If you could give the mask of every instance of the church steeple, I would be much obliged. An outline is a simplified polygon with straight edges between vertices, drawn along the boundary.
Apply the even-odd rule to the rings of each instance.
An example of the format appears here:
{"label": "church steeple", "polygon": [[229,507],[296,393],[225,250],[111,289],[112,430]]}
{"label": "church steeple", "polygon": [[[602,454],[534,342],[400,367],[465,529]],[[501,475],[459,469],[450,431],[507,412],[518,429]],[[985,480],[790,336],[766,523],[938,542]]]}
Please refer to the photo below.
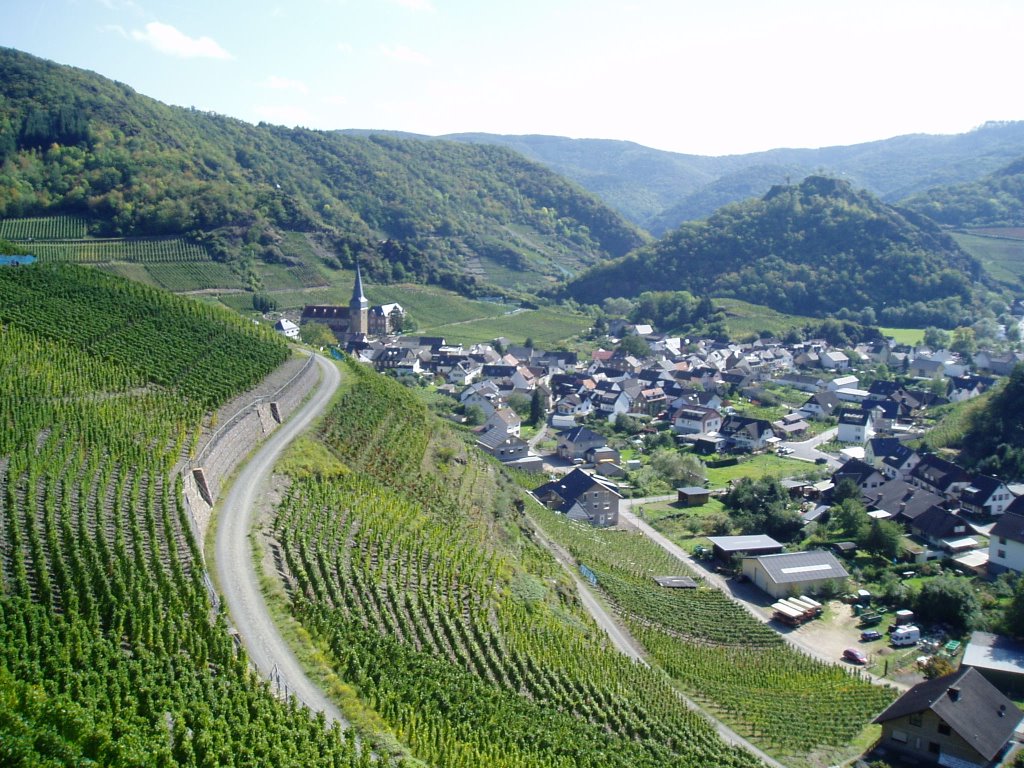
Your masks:
{"label": "church steeple", "polygon": [[369,303],[364,294],[360,268],[357,260],[356,265],[356,274],[352,297],[349,304],[349,333],[368,334]]}

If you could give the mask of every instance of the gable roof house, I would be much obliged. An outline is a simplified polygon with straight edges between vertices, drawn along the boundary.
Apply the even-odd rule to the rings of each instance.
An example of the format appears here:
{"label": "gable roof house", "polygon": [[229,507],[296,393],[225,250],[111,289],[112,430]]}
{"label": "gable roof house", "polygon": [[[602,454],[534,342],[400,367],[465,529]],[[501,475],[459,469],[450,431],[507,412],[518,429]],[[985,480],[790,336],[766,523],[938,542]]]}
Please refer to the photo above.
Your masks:
{"label": "gable roof house", "polygon": [[908,479],[910,483],[916,486],[933,492],[948,499],[954,498],[971,483],[972,478],[968,472],[954,463],[941,458],[933,454],[924,454],[914,468],[910,471]]}
{"label": "gable roof house", "polygon": [[521,418],[518,413],[511,408],[502,405],[489,415],[482,431],[488,431],[492,429],[496,429],[509,435],[519,436],[521,432]]}
{"label": "gable roof house", "polygon": [[876,468],[859,459],[850,459],[832,474],[833,485],[837,486],[844,480],[852,480],[862,492],[880,488],[885,482],[885,478]]}
{"label": "gable roof house", "polygon": [[533,495],[544,505],[565,515],[570,519],[586,522],[597,527],[607,527],[617,525],[619,516],[619,502],[623,496],[608,484],[597,479],[577,467],[563,477],[545,484],[534,490]]}
{"label": "gable roof house", "polygon": [[886,752],[894,752],[914,763],[934,764],[959,768],[994,766],[1000,762],[1024,713],[973,667],[963,667],[951,675],[919,683],[905,693],[872,721],[882,726],[882,734],[876,747]]}
{"label": "gable roof house", "polygon": [[766,446],[768,440],[775,436],[770,422],[765,420],[745,417],[730,413],[723,422],[719,431],[721,435],[725,436],[733,447],[739,450],[754,451],[763,450]]}
{"label": "gable roof house", "polygon": [[850,365],[850,361],[847,355],[840,351],[836,350],[832,350],[819,355],[819,363],[823,369],[842,371],[849,369]]}
{"label": "gable roof house", "polygon": [[884,511],[897,522],[909,523],[933,506],[941,506],[945,500],[929,491],[917,488],[899,479],[888,481],[876,488],[862,492],[862,500],[869,511]]}
{"label": "gable roof house", "polygon": [[603,447],[606,443],[606,437],[583,426],[578,426],[556,434],[557,448],[557,453],[561,458],[569,460],[578,459],[583,459],[587,451],[592,448]]}
{"label": "gable roof house", "polygon": [[883,474],[889,479],[906,480],[915,466],[919,463],[921,458],[919,454],[905,445],[901,445],[882,459],[880,468]]}
{"label": "gable roof house", "polygon": [[932,506],[914,518],[909,524],[910,531],[935,548],[949,550],[951,549],[949,542],[968,537],[972,531],[966,520],[940,506]]}
{"label": "gable roof house", "polygon": [[1002,515],[1013,501],[1015,497],[1008,487],[998,478],[986,475],[976,475],[968,486],[960,492],[960,500],[963,510],[968,513],[988,517]]}
{"label": "gable roof house", "polygon": [[[477,446],[504,463],[523,460],[529,457],[529,446],[527,442],[517,435],[507,433],[499,429],[490,429],[480,434],[476,442]],[[541,457],[536,457],[539,463]]]}
{"label": "gable roof house", "polygon": [[991,530],[989,536],[989,553],[988,572],[993,575],[1010,570],[1020,573],[1024,572],[1024,504],[1016,503],[1001,515]]}
{"label": "gable roof house", "polygon": [[812,418],[821,419],[830,417],[840,404],[838,396],[833,391],[822,391],[811,395],[799,409]]}
{"label": "gable roof house", "polygon": [[698,434],[718,431],[721,427],[722,419],[720,412],[714,409],[697,406],[686,406],[678,409],[675,413],[673,419],[673,429],[676,434]]}
{"label": "gable roof house", "polygon": [[872,411],[865,409],[858,410],[850,409],[839,409],[838,414],[838,426],[837,441],[845,443],[856,443],[862,445],[874,436],[874,417]]}

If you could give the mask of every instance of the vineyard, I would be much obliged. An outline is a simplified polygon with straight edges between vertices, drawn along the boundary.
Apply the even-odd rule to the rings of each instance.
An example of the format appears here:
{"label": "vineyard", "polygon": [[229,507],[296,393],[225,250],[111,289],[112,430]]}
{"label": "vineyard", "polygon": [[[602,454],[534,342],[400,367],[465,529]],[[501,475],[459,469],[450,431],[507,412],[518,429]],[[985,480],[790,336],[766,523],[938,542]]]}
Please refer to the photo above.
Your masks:
{"label": "vineyard", "polygon": [[211,258],[201,245],[181,238],[139,238],[135,239],[93,239],[66,241],[38,241],[22,244],[43,262],[65,262],[94,265],[110,262],[120,262],[154,264],[173,264],[193,262],[210,262]]}
{"label": "vineyard", "polygon": [[39,336],[71,342],[92,356],[117,362],[141,373],[151,384],[175,388],[178,393],[210,407],[257,383],[269,371],[281,364],[287,356],[286,343],[272,332],[225,311],[181,299],[151,288],[122,280],[101,272],[63,264],[0,270],[0,321],[33,329]]}
{"label": "vineyard", "polygon": [[[792,650],[771,628],[755,619],[718,589],[700,584],[697,589],[667,589],[654,585],[653,576],[693,575],[680,561],[639,533],[597,529],[570,522],[536,504],[530,512],[549,536],[563,544],[579,562],[587,565],[627,626],[664,670],[691,696],[742,735],[788,765],[808,764],[809,755],[824,754],[831,764],[853,742],[867,723],[896,697],[893,689],[873,685],[836,665],[824,663]],[[807,717],[811,713],[829,713],[827,718]]]}
{"label": "vineyard", "polygon": [[338,674],[355,688],[415,756],[432,766],[614,766],[757,766],[752,755],[723,743],[705,719],[688,708],[664,676],[615,652],[604,637],[576,608],[568,589],[550,590],[556,566],[518,527],[512,498],[494,466],[476,453],[456,448],[449,435],[401,385],[353,365],[348,374],[352,385],[321,426],[319,437],[340,462],[327,480],[312,474],[294,476],[272,524],[298,618],[332,649]]}
{"label": "vineyard", "polygon": [[80,239],[87,237],[87,222],[81,218],[69,216],[51,216],[8,219],[0,219],[0,239],[15,241]]}
{"label": "vineyard", "polygon": [[[281,357],[278,345],[214,312],[79,267],[0,269],[0,627],[0,764],[32,766],[81,765],[140,766],[371,766],[372,758],[349,738],[290,703],[279,702],[251,671],[210,602],[199,552],[172,468],[188,452],[204,411],[270,371]],[[231,346],[233,367],[205,384],[186,373],[196,350],[184,340],[194,333],[210,346]],[[129,351],[96,344],[100,336],[113,333]],[[161,333],[140,321],[159,315]],[[70,301],[75,309],[64,313],[62,301]],[[49,306],[38,294],[50,294]]]}

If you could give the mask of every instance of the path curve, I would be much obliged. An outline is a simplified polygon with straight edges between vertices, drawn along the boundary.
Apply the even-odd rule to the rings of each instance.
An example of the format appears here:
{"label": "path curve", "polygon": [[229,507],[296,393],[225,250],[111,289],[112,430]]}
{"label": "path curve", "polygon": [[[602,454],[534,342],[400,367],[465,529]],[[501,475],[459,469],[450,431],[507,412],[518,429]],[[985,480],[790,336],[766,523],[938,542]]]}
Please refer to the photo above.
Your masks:
{"label": "path curve", "polygon": [[311,398],[262,444],[238,473],[218,512],[215,545],[215,568],[219,584],[232,624],[239,634],[249,658],[261,675],[314,711],[323,712],[328,720],[347,725],[339,709],[306,674],[272,619],[260,589],[260,580],[253,557],[252,536],[256,499],[266,492],[272,467],[284,449],[326,409],[341,382],[340,372],[336,365],[319,354],[314,356],[322,374],[320,381]]}

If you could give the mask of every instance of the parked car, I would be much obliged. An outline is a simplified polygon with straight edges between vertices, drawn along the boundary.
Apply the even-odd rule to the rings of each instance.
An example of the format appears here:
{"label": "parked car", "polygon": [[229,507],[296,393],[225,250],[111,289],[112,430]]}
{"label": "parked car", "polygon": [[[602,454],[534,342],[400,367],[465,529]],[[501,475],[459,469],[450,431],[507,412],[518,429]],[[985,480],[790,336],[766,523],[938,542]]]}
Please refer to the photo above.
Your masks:
{"label": "parked car", "polygon": [[864,665],[867,665],[867,656],[861,650],[854,648],[846,648],[843,653],[843,658],[853,663]]}
{"label": "parked car", "polygon": [[882,638],[882,633],[877,630],[863,630],[860,636],[862,641],[874,641]]}

